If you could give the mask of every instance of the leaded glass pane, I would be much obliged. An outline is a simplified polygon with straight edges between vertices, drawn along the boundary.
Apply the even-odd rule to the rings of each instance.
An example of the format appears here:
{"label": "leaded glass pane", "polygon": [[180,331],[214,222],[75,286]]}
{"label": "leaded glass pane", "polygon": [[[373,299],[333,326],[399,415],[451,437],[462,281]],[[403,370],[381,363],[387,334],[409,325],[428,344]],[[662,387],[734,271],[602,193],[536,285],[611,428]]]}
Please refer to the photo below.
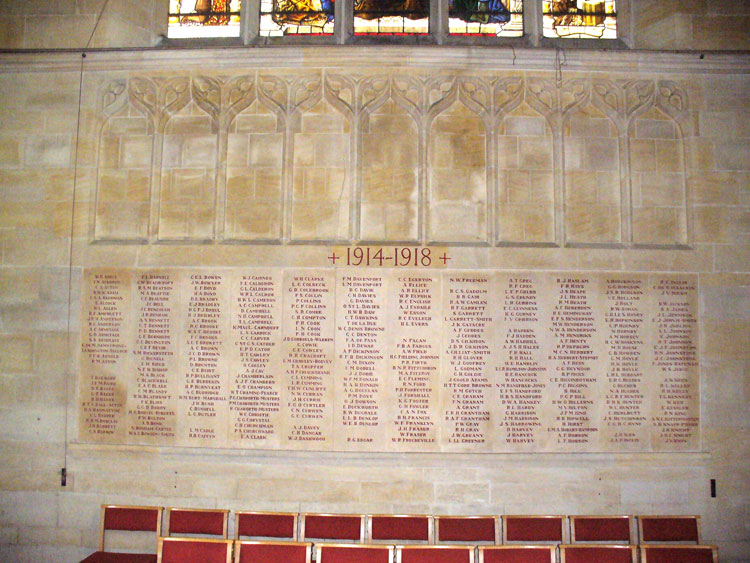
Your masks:
{"label": "leaded glass pane", "polygon": [[402,35],[429,34],[429,0],[354,0],[354,31],[356,35]]}
{"label": "leaded glass pane", "polygon": [[334,12],[335,0],[261,0],[260,36],[304,35],[328,35],[334,32]]}
{"label": "leaded glass pane", "polygon": [[613,39],[617,38],[616,19],[616,0],[573,0],[553,1],[543,0],[543,19],[544,37],[561,38],[578,38]]}
{"label": "leaded glass pane", "polygon": [[223,37],[240,37],[240,20],[241,0],[170,0],[168,24],[168,38]]}
{"label": "leaded glass pane", "polygon": [[516,37],[523,36],[523,0],[449,0],[449,28],[450,34],[454,35]]}

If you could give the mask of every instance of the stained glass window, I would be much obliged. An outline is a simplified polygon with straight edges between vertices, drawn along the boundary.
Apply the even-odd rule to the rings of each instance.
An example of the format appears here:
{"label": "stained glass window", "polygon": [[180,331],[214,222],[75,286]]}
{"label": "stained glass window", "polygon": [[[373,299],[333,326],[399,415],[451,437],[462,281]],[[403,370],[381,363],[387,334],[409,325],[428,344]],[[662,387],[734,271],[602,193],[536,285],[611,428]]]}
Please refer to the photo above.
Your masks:
{"label": "stained glass window", "polygon": [[404,35],[429,34],[429,0],[354,0],[354,35]]}
{"label": "stained glass window", "polygon": [[518,37],[523,36],[523,0],[449,0],[449,30],[451,35]]}
{"label": "stained glass window", "polygon": [[578,38],[613,39],[617,38],[616,19],[616,0],[571,0],[553,1],[543,0],[543,31],[544,37],[560,38]]}
{"label": "stained glass window", "polygon": [[261,8],[260,35],[264,37],[290,35],[311,35],[332,34],[334,30],[334,14],[335,0],[261,0]]}
{"label": "stained glass window", "polygon": [[169,0],[168,38],[223,37],[240,37],[240,18],[241,0]]}

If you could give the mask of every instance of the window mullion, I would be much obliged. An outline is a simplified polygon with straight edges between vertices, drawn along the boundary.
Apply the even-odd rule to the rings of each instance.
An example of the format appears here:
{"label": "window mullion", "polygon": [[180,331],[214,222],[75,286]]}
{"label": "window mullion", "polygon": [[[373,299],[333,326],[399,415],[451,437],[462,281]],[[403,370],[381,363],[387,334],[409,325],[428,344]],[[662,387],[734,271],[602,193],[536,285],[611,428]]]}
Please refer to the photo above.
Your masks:
{"label": "window mullion", "polygon": [[260,0],[243,0],[241,10],[241,38],[246,45],[257,41],[259,36],[260,16]]}
{"label": "window mullion", "polygon": [[430,0],[430,17],[429,21],[430,35],[433,37],[437,44],[444,44],[447,37],[448,29],[448,22],[449,0]]}
{"label": "window mullion", "polygon": [[539,46],[542,34],[542,0],[524,0],[523,5],[524,34],[533,46]]}

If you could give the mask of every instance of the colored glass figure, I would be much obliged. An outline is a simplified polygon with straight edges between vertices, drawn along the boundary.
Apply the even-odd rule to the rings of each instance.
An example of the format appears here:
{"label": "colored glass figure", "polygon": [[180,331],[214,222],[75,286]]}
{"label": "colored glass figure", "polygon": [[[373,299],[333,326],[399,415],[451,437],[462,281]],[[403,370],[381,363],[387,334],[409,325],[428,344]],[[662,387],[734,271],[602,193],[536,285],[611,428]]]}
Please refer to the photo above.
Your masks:
{"label": "colored glass figure", "polygon": [[170,0],[168,26],[168,37],[172,38],[221,37],[240,37],[240,20],[241,0]]}
{"label": "colored glass figure", "polygon": [[335,0],[261,0],[261,12],[260,35],[265,37],[288,35],[328,35],[334,32],[334,16]]}
{"label": "colored glass figure", "polygon": [[523,35],[523,0],[449,0],[449,29],[451,35],[492,35],[504,37],[517,37]]}
{"label": "colored glass figure", "polygon": [[615,0],[571,0],[553,1],[543,0],[543,25],[545,37],[562,38],[576,38],[613,39],[617,38]]}
{"label": "colored glass figure", "polygon": [[425,34],[429,33],[429,0],[354,0],[354,34],[359,35],[404,35]]}

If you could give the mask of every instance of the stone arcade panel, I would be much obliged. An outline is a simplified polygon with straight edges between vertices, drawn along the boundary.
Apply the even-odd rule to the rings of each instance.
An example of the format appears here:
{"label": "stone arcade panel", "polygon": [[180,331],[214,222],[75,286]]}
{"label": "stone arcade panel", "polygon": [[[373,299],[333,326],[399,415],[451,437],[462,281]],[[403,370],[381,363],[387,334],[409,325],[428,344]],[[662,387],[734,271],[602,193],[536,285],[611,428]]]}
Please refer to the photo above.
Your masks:
{"label": "stone arcade panel", "polygon": [[700,448],[697,281],[696,275],[607,273],[580,274],[376,267],[371,267],[119,270],[87,269],[84,276],[79,393],[79,440],[90,443],[340,451],[447,452],[549,452],[694,451]]}

